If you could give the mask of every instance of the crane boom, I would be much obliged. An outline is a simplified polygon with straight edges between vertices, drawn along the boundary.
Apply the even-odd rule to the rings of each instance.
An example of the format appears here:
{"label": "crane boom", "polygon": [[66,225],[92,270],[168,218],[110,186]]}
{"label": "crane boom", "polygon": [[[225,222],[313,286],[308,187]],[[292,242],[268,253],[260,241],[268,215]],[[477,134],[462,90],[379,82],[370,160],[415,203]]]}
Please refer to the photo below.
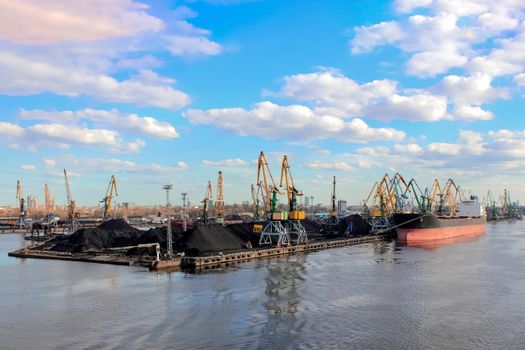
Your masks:
{"label": "crane boom", "polygon": [[272,175],[267,161],[265,155],[261,150],[258,160],[258,164],[257,183],[261,188],[262,192],[264,211],[269,213],[275,211],[276,201],[276,196],[280,191],[276,185]]}
{"label": "crane boom", "polygon": [[217,188],[215,205],[214,210],[216,217],[217,215],[218,222],[222,221],[224,216],[225,209],[224,205],[223,184],[223,178],[222,171],[218,171],[218,177]]}
{"label": "crane boom", "polygon": [[297,197],[303,195],[303,193],[295,188],[290,166],[289,167],[288,158],[285,154],[282,163],[280,181],[280,187],[283,188],[283,181],[286,186],[285,189],[287,195],[289,207],[289,211],[288,216],[291,220],[303,220],[305,217],[305,212],[303,211],[297,210]]}
{"label": "crane boom", "polygon": [[118,196],[117,186],[116,179],[114,175],[112,175],[105,196],[101,202],[104,203],[104,210],[103,219],[105,220],[109,220],[110,216],[110,212],[112,207],[112,201],[114,196]]}
{"label": "crane boom", "polygon": [[333,179],[332,194],[331,198],[331,202],[332,206],[330,214],[332,217],[336,217],[337,216],[336,199],[336,178],[334,175]]}
{"label": "crane boom", "polygon": [[204,200],[203,201],[203,219],[205,223],[207,222],[209,213],[209,201],[212,197],[213,195],[211,179],[208,183],[208,184]]}

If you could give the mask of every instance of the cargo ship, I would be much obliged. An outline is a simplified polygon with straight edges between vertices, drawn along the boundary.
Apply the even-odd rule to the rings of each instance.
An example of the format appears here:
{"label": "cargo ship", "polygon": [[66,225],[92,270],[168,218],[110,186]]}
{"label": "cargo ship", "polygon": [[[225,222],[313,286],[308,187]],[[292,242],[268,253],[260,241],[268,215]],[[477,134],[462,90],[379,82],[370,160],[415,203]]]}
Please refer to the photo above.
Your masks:
{"label": "cargo ship", "polygon": [[486,219],[482,205],[477,202],[467,202],[458,203],[457,210],[454,215],[440,215],[436,213],[397,213],[393,215],[393,222],[396,227],[397,237],[400,242],[407,243],[412,243],[425,242],[463,237],[472,237],[482,235],[485,231]]}

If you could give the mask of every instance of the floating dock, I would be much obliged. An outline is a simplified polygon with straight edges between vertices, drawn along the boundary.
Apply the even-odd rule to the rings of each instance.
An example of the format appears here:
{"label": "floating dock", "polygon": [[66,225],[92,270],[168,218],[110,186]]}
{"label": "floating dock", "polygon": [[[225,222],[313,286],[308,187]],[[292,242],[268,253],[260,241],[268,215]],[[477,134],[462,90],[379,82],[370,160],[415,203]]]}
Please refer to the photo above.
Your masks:
{"label": "floating dock", "polygon": [[360,244],[381,241],[391,238],[393,236],[386,234],[381,235],[372,235],[360,237],[331,239],[315,241],[306,244],[267,248],[256,248],[233,252],[218,253],[215,255],[195,257],[178,255],[171,259],[165,259],[157,260],[152,257],[146,257],[128,256],[120,254],[113,254],[104,252],[92,253],[83,253],[79,254],[73,253],[48,251],[40,250],[36,247],[27,247],[9,253],[9,256],[23,258],[51,259],[88,262],[132,266],[141,266],[149,268],[153,270],[165,270],[182,268],[185,269],[211,269],[225,266],[254,259],[267,258],[286,255],[311,252],[325,249],[336,248]]}

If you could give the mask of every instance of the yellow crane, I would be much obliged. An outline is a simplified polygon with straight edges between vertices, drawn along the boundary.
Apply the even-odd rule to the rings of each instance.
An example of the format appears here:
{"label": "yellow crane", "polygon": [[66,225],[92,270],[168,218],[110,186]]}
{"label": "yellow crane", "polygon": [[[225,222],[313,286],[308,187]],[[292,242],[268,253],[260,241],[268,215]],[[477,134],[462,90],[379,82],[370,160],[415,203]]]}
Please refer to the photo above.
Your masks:
{"label": "yellow crane", "polygon": [[207,223],[209,214],[209,202],[212,198],[213,197],[212,184],[210,180],[208,183],[208,184],[204,200],[203,201],[203,219],[204,223]]}
{"label": "yellow crane", "polygon": [[105,221],[110,219],[110,214],[112,206],[112,201],[114,196],[118,196],[116,179],[114,175],[112,175],[107,189],[105,197],[102,199],[101,203],[104,203],[104,207],[103,220]]}
{"label": "yellow crane", "polygon": [[441,193],[442,202],[438,211],[440,212],[444,209],[442,204],[447,204],[449,208],[449,213],[451,217],[456,215],[457,204],[458,200],[461,201],[463,200],[461,190],[459,186],[457,186],[453,180],[449,178],[443,188],[442,195]]}
{"label": "yellow crane", "polygon": [[293,179],[287,156],[285,155],[282,162],[280,182],[280,186],[282,189],[284,181],[289,207],[288,219],[293,220],[301,220],[305,219],[305,212],[297,208],[297,196],[303,196],[303,193],[295,188]]}
{"label": "yellow crane", "polygon": [[265,213],[271,213],[275,212],[277,204],[277,196],[280,192],[276,185],[272,175],[267,161],[265,155],[261,150],[258,160],[257,185],[261,189],[263,202],[263,209]]}
{"label": "yellow crane", "polygon": [[223,223],[224,221],[225,205],[224,207],[223,185],[223,178],[222,171],[219,171],[218,174],[217,188],[215,205],[214,209],[214,213],[216,217],[216,222],[219,223]]}
{"label": "yellow crane", "polygon": [[68,219],[70,226],[70,233],[73,233],[78,227],[76,208],[76,204],[75,200],[73,200],[70,188],[70,186],[66,170],[64,168],[64,173],[66,189],[67,198],[68,214]]}

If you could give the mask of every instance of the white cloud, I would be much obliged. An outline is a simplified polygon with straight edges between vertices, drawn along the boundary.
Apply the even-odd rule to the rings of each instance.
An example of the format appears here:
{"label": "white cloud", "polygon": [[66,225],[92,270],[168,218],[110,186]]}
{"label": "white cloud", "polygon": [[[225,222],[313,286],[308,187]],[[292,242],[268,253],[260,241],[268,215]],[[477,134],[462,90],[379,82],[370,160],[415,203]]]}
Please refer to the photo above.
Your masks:
{"label": "white cloud", "polygon": [[135,114],[124,114],[115,109],[107,110],[84,109],[76,111],[63,111],[21,110],[18,115],[20,118],[30,120],[41,120],[64,124],[77,123],[81,120],[88,120],[94,123],[94,125],[109,126],[118,130],[144,136],[171,139],[179,137],[179,135],[175,129],[170,123],[164,122],[149,116],[141,117]]}
{"label": "white cloud", "polygon": [[313,161],[305,165],[308,168],[314,169],[331,170],[341,170],[346,171],[355,169],[354,168],[354,167],[348,163],[343,161],[339,162],[327,162],[317,161]]}
{"label": "white cloud", "polygon": [[370,26],[360,26],[355,28],[356,35],[351,42],[351,49],[352,53],[364,53],[369,52],[377,46],[393,43],[403,38],[404,34],[397,22],[389,21],[391,22],[383,22]]}
{"label": "white cloud", "polygon": [[247,162],[239,158],[234,158],[236,159],[228,159],[216,161],[204,160],[203,159],[202,163],[207,166],[220,167],[234,167],[243,166],[247,165]]}
{"label": "white cloud", "polygon": [[241,108],[233,108],[202,110],[189,110],[183,113],[193,124],[210,124],[242,136],[253,135],[266,139],[281,139],[310,140],[334,138],[342,142],[350,142],[359,143],[377,140],[400,140],[406,136],[403,132],[389,128],[371,128],[363,120],[356,118],[346,121],[340,118],[325,114],[319,114],[307,107],[299,105],[280,106],[270,102],[261,102],[252,106],[252,109],[248,110]]}
{"label": "white cloud", "polygon": [[47,158],[43,158],[42,161],[45,167],[48,168],[52,168],[56,166],[56,160],[51,159]]}
{"label": "white cloud", "polygon": [[115,145],[119,143],[118,133],[110,130],[100,129],[88,129],[62,125],[60,124],[37,124],[27,128],[26,132],[37,138],[43,137],[45,139],[49,141],[63,142],[69,144],[88,144]]}
{"label": "white cloud", "polygon": [[132,142],[118,144],[117,146],[108,148],[109,153],[119,154],[123,154],[140,153],[141,149],[147,144],[142,140],[138,139]]}
{"label": "white cloud", "polygon": [[35,44],[39,45],[53,43],[60,41],[88,41],[135,35],[141,32],[157,32],[164,29],[164,24],[161,20],[146,13],[147,6],[130,0],[77,0],[73,1],[61,0],[53,0],[44,2],[37,0],[14,1],[10,0],[0,0],[0,38],[23,44]]}
{"label": "white cloud", "polygon": [[19,167],[23,170],[29,171],[33,171],[37,169],[36,168],[34,165],[22,165]]}
{"label": "white cloud", "polygon": [[16,137],[20,136],[23,132],[23,128],[18,125],[8,122],[0,122],[0,135],[2,135],[12,137]]}
{"label": "white cloud", "polygon": [[[463,68],[475,73],[482,73],[495,76],[518,73],[525,67],[522,20],[524,15],[524,1],[504,0],[500,1],[478,0],[463,1],[453,0],[396,0],[394,7],[399,13],[404,14],[399,21],[383,22],[369,26],[355,27],[356,36],[350,41],[353,53],[369,52],[376,47],[391,44],[395,45],[405,52],[411,55],[407,63],[407,73],[421,77],[429,77],[446,72],[452,68]],[[500,48],[494,48],[486,55],[485,43],[500,45]]]}
{"label": "white cloud", "polygon": [[[494,100],[510,98],[508,88],[496,88],[492,86],[493,78],[485,74],[473,74],[468,76],[448,75],[435,85],[425,89],[410,89],[400,90],[397,86],[397,82],[389,80],[376,80],[361,85],[337,71],[325,69],[321,71],[307,74],[299,74],[285,77],[283,86],[278,95],[298,101],[305,102],[313,106],[316,113],[329,115],[343,118],[356,116],[368,119],[422,121],[432,122],[442,120],[487,120],[492,119],[493,115],[490,111],[485,110],[481,106]],[[516,82],[521,81],[519,75],[514,78]]]}
{"label": "white cloud", "polygon": [[155,163],[137,163],[132,161],[113,158],[82,158],[78,165],[78,169],[83,172],[98,172],[121,173],[138,173],[151,175],[152,174],[168,174],[177,172],[186,169],[187,167],[185,163],[181,162],[176,166],[167,166]]}
{"label": "white cloud", "polygon": [[205,37],[179,36],[167,36],[166,39],[168,43],[168,49],[173,55],[178,56],[205,55],[217,55],[221,53],[222,49],[221,45]]}
{"label": "white cloud", "polygon": [[93,96],[103,101],[127,103],[165,108],[171,110],[176,110],[188,104],[190,100],[188,95],[171,87],[172,80],[167,80],[150,71],[138,75],[128,80],[119,81],[108,75],[90,72],[82,69],[67,68],[52,64],[42,60],[32,59],[5,51],[0,53],[0,80],[4,83],[0,84],[0,93],[8,95],[31,95],[46,92],[51,92],[56,94],[74,97],[83,94]]}

